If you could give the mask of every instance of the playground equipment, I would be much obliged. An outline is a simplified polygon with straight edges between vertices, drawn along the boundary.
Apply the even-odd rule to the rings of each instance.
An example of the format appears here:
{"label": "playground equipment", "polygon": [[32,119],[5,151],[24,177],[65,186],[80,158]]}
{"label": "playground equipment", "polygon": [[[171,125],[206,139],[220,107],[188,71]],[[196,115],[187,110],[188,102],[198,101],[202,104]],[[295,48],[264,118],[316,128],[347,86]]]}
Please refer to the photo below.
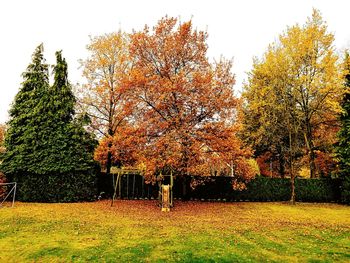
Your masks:
{"label": "playground equipment", "polygon": [[[159,191],[159,203],[161,207],[161,211],[164,212],[169,212],[171,207],[173,207],[173,176],[171,171],[169,175],[162,175],[161,172],[158,177]],[[165,185],[166,181],[168,181],[167,184],[166,183]]]}
{"label": "playground equipment", "polygon": [[[122,193],[126,191],[127,198],[130,196],[135,199],[135,182],[139,181],[138,184],[140,183],[139,175],[142,179],[142,196],[143,192],[144,179],[143,174],[144,174],[144,170],[137,169],[133,168],[118,168],[114,167],[111,170],[112,181],[113,185],[113,195],[111,205],[112,207],[117,196],[122,197]],[[159,205],[162,211],[168,212],[173,205],[173,175],[171,171],[169,175],[163,175],[161,172],[157,178],[158,184],[158,191]],[[130,181],[130,186],[128,185]],[[122,181],[122,177],[124,178]]]}
{"label": "playground equipment", "polygon": [[170,186],[168,185],[162,185],[161,192],[162,199],[161,202],[161,211],[164,212],[169,212],[170,210]]}
{"label": "playground equipment", "polygon": [[[135,182],[135,175],[143,175],[143,170],[138,169],[134,168],[115,168],[114,166],[112,170],[111,168],[111,172],[113,183],[114,192],[113,194],[111,206],[113,206],[113,205],[118,193],[119,193],[119,197],[121,197],[122,191],[122,186],[121,179],[123,175],[127,175],[127,187],[129,187],[129,178],[130,176],[134,176],[133,185],[133,194],[134,196]],[[129,192],[128,190],[127,188],[127,192]]]}

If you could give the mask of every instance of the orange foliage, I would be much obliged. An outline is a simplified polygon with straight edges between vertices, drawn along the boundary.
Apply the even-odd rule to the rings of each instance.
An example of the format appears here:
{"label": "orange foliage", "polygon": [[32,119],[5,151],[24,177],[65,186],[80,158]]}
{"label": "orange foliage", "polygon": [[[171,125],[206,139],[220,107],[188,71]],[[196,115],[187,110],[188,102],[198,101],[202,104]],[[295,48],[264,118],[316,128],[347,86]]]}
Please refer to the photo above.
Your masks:
{"label": "orange foliage", "polygon": [[270,159],[273,157],[270,151],[269,153],[268,151],[263,154],[259,156],[258,156],[256,160],[259,166],[260,171],[261,175],[268,177],[281,177],[277,168],[278,164],[278,161]]}
{"label": "orange foliage", "polygon": [[117,128],[115,133],[113,137],[106,137],[100,141],[99,145],[95,151],[94,158],[97,161],[103,166],[106,166],[107,162],[108,148],[108,143],[111,142],[111,146],[110,150],[112,154],[112,162],[114,165],[133,166],[137,165],[141,155],[142,146],[145,142],[141,132],[143,130],[131,126],[126,125]]}
{"label": "orange foliage", "polygon": [[332,156],[333,155],[323,152],[319,151],[315,151],[316,153],[316,157],[315,161],[318,172],[320,176],[330,176],[331,174],[332,171],[333,173],[336,169],[336,165],[337,166],[336,162]]}
{"label": "orange foliage", "polygon": [[148,175],[152,175],[157,171],[170,168],[182,175],[191,174],[208,175],[214,173],[224,173],[237,175],[242,178],[250,178],[254,176],[247,161],[251,155],[251,151],[245,148],[242,143],[236,136],[239,127],[236,115],[240,102],[233,94],[234,77],[231,72],[232,62],[223,59],[211,64],[206,56],[207,46],[206,41],[208,36],[206,32],[194,30],[190,21],[177,25],[177,19],[165,17],[151,30],[146,26],[143,31],[135,32],[131,35],[130,53],[134,63],[131,72],[124,81],[125,88],[130,91],[135,109],[134,120],[143,130],[145,137],[145,143],[138,160],[146,165]]}

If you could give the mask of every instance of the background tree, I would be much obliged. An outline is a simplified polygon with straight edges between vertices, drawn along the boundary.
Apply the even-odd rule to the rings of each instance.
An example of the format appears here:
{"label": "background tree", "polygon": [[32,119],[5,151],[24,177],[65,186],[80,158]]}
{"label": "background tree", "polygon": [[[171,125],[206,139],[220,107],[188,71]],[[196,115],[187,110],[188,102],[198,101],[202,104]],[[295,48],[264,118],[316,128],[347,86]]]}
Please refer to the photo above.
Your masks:
{"label": "background tree", "polygon": [[[302,137],[305,146],[304,150],[308,158],[310,173],[311,178],[316,177],[316,169],[315,160],[317,151],[325,147],[314,143],[321,142],[316,136],[323,133],[319,130],[326,127],[331,131],[335,131],[340,107],[339,102],[342,96],[342,73],[337,64],[338,58],[334,51],[333,42],[334,38],[332,34],[327,33],[327,28],[318,11],[314,9],[312,17],[302,26],[296,25],[287,29],[285,33],[281,35],[279,41],[269,48],[264,61],[255,63],[254,69],[251,74],[246,94],[248,109],[246,125],[247,131],[253,132],[253,136],[262,139],[267,144],[277,145],[281,142],[286,142],[287,132],[283,127],[288,127],[288,123],[294,123],[301,128],[295,129],[295,144],[300,145],[299,141]],[[290,119],[282,114],[283,110],[293,114]],[[258,123],[254,123],[254,119],[259,118]],[[267,108],[268,112],[260,113]],[[263,99],[259,101],[261,94]]]}
{"label": "background tree", "polygon": [[[180,174],[210,174],[209,160],[219,159],[230,175],[233,168],[234,174],[245,178],[255,176],[250,170],[247,161],[251,153],[236,136],[238,128],[236,114],[239,101],[233,94],[234,77],[231,71],[232,63],[223,59],[211,64],[206,56],[207,48],[206,40],[208,36],[206,32],[194,30],[190,21],[177,25],[177,19],[165,17],[151,30],[146,26],[144,30],[131,35],[130,53],[134,62],[127,87],[133,90],[133,101],[140,108],[134,116],[137,121],[142,124],[146,141],[142,157],[150,175],[158,171],[165,171],[170,168]],[[241,169],[246,169],[246,173],[240,173]]]}
{"label": "background tree", "polygon": [[79,92],[83,95],[80,95],[80,102],[86,112],[92,121],[91,126],[100,136],[105,137],[104,141],[108,140],[107,147],[107,160],[106,164],[107,172],[109,174],[112,163],[112,154],[111,150],[113,137],[119,127],[125,123],[126,117],[130,114],[131,108],[126,98],[126,94],[121,83],[126,73],[127,75],[131,66],[131,62],[128,51],[128,36],[120,31],[120,32],[108,34],[91,39],[91,43],[86,47],[90,53],[89,58],[81,62],[83,69],[83,75],[87,80],[87,84],[83,85]]}
{"label": "background tree", "polygon": [[91,199],[96,194],[93,155],[95,143],[93,137],[85,131],[79,118],[74,119],[74,113],[75,99],[68,81],[66,61],[62,57],[61,52],[56,53],[57,62],[54,68],[54,85],[49,87],[47,66],[44,62],[42,53],[43,49],[41,44],[33,55],[33,62],[29,65],[26,73],[24,73],[25,80],[17,96],[10,112],[11,116],[8,132],[6,136],[6,151],[4,161],[1,166],[1,170],[7,174],[15,181],[19,182],[19,196],[21,200],[32,201],[73,201]]}
{"label": "background tree", "polygon": [[5,151],[5,147],[4,145],[5,141],[6,125],[4,124],[0,124],[0,163],[2,159],[2,157]]}
{"label": "background tree", "polygon": [[35,163],[31,157],[36,145],[37,136],[40,126],[33,126],[36,117],[40,117],[35,109],[40,104],[40,101],[47,91],[49,86],[48,67],[43,56],[43,45],[41,44],[36,49],[32,57],[32,62],[27,68],[23,75],[24,80],[20,89],[16,96],[9,113],[10,120],[7,124],[8,128],[5,140],[6,153],[4,155],[4,159],[1,168],[5,173],[13,174],[16,173],[21,173],[34,170]]}
{"label": "background tree", "polygon": [[339,103],[342,97],[343,90],[342,85],[342,73],[337,64],[338,59],[333,46],[334,36],[327,32],[327,27],[320,14],[317,10],[313,10],[312,16],[303,27],[295,26],[288,29],[286,33],[280,37],[281,44],[285,51],[286,58],[290,61],[289,65],[290,73],[294,78],[293,88],[295,88],[297,109],[302,117],[303,134],[309,160],[310,174],[311,178],[316,177],[315,154],[316,147],[314,133],[319,125],[332,125],[337,121],[337,117],[341,109]]}
{"label": "background tree", "polygon": [[346,51],[344,63],[344,66],[346,73],[344,86],[345,92],[342,103],[343,112],[340,118],[341,124],[341,128],[338,134],[339,141],[336,148],[340,166],[340,174],[343,179],[342,201],[350,204],[350,178],[349,174],[350,168],[350,96],[349,92],[350,82],[350,62],[349,53]]}
{"label": "background tree", "polygon": [[[1,164],[3,156],[4,152],[5,154],[5,149],[4,144],[5,138],[6,126],[4,124],[0,124],[0,164]],[[2,183],[6,182],[6,179],[4,174],[0,171],[0,183]],[[1,186],[0,189],[0,198],[3,198],[5,193],[5,188],[4,190]]]}
{"label": "background tree", "polygon": [[[288,60],[285,59],[282,48],[271,45],[261,61],[255,60],[252,71],[249,75],[249,85],[246,85],[243,96],[246,101],[244,112],[245,117],[244,126],[246,140],[250,143],[262,153],[267,152],[277,155],[279,163],[279,173],[284,177],[285,163],[289,164],[288,170],[291,180],[291,186],[292,190],[291,201],[295,203],[295,183],[296,169],[295,165],[298,154],[300,151],[300,139],[298,135],[300,131],[300,115],[297,110],[296,101],[296,94],[293,88],[293,79],[290,78],[288,70],[289,67]],[[270,170],[272,175],[272,166]]]}
{"label": "background tree", "polygon": [[[245,85],[243,95],[245,102],[243,109],[243,131],[242,136],[248,144],[252,146],[255,150],[255,154],[261,167],[262,174],[266,176],[272,176],[277,172],[280,176],[284,177],[285,173],[285,165],[290,148],[289,145],[289,134],[286,128],[290,122],[290,113],[289,109],[290,103],[289,98],[283,99],[281,91],[289,81],[286,75],[282,76],[283,72],[279,69],[279,64],[286,66],[283,62],[277,62],[282,59],[279,49],[271,45],[261,60],[254,59],[253,70],[248,75],[249,84]],[[278,164],[274,173],[274,161],[276,160]],[[267,163],[267,170],[262,167]],[[279,78],[274,77],[279,75]]]}
{"label": "background tree", "polygon": [[36,143],[41,146],[38,151],[34,152],[36,165],[35,172],[52,173],[62,173],[76,171],[82,171],[91,169],[94,165],[93,160],[93,154],[95,142],[92,136],[83,129],[84,121],[82,118],[75,118],[75,111],[74,109],[76,101],[72,88],[68,80],[68,66],[60,51],[56,53],[56,64],[53,69],[54,75],[54,83],[47,91],[46,96],[41,97],[41,103],[37,106],[37,110],[42,118],[36,118],[36,126],[41,128],[38,134],[40,139]]}

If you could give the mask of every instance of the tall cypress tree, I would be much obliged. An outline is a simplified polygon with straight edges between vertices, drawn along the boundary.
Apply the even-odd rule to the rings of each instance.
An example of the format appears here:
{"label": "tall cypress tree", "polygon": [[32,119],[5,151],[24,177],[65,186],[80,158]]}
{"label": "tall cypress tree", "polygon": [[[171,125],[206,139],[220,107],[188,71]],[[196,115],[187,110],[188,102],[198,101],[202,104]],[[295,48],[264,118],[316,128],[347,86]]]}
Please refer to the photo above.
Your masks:
{"label": "tall cypress tree", "polygon": [[[343,202],[350,203],[350,93],[346,92],[343,99],[342,104],[343,112],[340,118],[341,124],[341,128],[338,134],[339,141],[336,148],[338,157],[340,162],[340,174],[343,179],[342,194],[341,198]],[[346,52],[345,57],[345,69],[348,73],[345,77],[345,82],[344,86],[348,91],[350,87],[350,61],[349,54],[350,53]]]}
{"label": "tall cypress tree", "polygon": [[54,85],[48,90],[48,94],[43,105],[43,113],[46,117],[44,125],[46,129],[42,129],[42,133],[41,138],[43,139],[42,144],[47,146],[45,150],[40,156],[44,156],[41,167],[45,167],[45,173],[51,172],[58,173],[64,173],[76,171],[85,171],[90,169],[93,165],[93,153],[95,142],[89,133],[84,130],[81,119],[74,119],[74,109],[76,100],[70,84],[68,80],[68,66],[60,51],[56,53],[56,64],[54,68]]}
{"label": "tall cypress tree", "polygon": [[9,174],[13,179],[19,182],[19,198],[26,201],[47,201],[51,202],[62,201],[74,201],[92,199],[96,193],[95,174],[95,165],[93,159],[93,153],[96,143],[93,137],[84,130],[82,119],[74,118],[75,97],[68,79],[68,66],[60,51],[56,53],[56,64],[54,68],[54,83],[50,88],[48,78],[48,67],[44,62],[42,54],[43,49],[41,44],[33,55],[33,62],[28,66],[28,70],[24,74],[25,80],[21,89],[16,98],[10,113],[11,117],[6,142],[7,150],[4,162],[0,169]]}
{"label": "tall cypress tree", "polygon": [[48,67],[43,56],[43,45],[41,44],[36,49],[32,57],[32,61],[22,75],[24,80],[20,89],[16,96],[9,113],[10,117],[8,124],[8,128],[5,140],[5,144],[6,150],[1,168],[6,174],[17,174],[32,170],[33,163],[32,154],[35,149],[37,137],[37,132],[39,128],[32,125],[36,118],[41,99],[45,94],[49,86]]}

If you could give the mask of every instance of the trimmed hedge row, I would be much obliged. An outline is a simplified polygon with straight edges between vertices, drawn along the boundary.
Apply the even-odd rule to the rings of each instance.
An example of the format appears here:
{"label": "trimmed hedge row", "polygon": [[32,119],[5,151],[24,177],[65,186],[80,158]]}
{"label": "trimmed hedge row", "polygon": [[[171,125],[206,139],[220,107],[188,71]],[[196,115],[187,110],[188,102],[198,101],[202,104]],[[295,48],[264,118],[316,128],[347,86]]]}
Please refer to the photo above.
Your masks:
{"label": "trimmed hedge row", "polygon": [[[9,180],[18,182],[17,199],[21,201],[42,202],[66,202],[89,201],[97,200],[98,194],[103,198],[111,198],[114,192],[113,185],[113,177],[104,173],[98,173],[91,171],[82,173],[71,173],[55,175],[56,174],[45,175],[27,174],[12,176]],[[174,179],[174,186],[173,188],[174,198],[181,199],[235,201],[289,201],[291,191],[290,180],[286,178],[274,178],[258,177],[248,183],[246,189],[242,191],[232,189],[232,178],[220,176],[216,177],[197,177],[179,177]],[[296,179],[296,200],[307,202],[344,202],[342,190],[342,181],[339,179],[321,178],[323,179]],[[156,199],[158,196],[158,184],[146,184],[142,176],[138,175],[123,175],[121,181],[121,192],[118,191],[118,197],[125,199]]]}
{"label": "trimmed hedge row", "polygon": [[[217,178],[215,180],[195,188],[192,192],[193,198],[200,199],[224,199],[230,201],[286,201],[290,200],[291,192],[290,179],[284,178],[274,178],[258,177],[247,184],[247,189],[240,191],[232,189],[230,182],[231,182],[231,178],[225,177]],[[296,201],[315,202],[338,202],[340,199],[340,187],[341,181],[336,179],[325,179],[296,179]]]}
{"label": "trimmed hedge row", "polygon": [[[246,189],[242,191],[232,189],[232,177],[197,177],[180,177],[174,179],[174,198],[181,199],[210,200],[233,201],[286,201],[290,200],[291,190],[289,178],[274,178],[258,177],[248,183]],[[341,202],[341,189],[342,181],[338,179],[323,178],[321,179],[296,179],[296,200],[307,202]],[[146,184],[139,175],[126,175],[122,177],[121,199],[144,199],[157,198],[158,194],[158,185]],[[99,192],[103,192],[105,197],[111,197],[113,193],[113,182],[112,177],[105,174],[100,174],[98,181]]]}
{"label": "trimmed hedge row", "polygon": [[29,174],[23,174],[11,176],[11,181],[17,182],[17,190],[16,199],[20,201],[39,202],[67,202],[90,201],[96,200],[98,191],[96,173],[92,171],[82,173],[74,172],[76,173],[56,174],[45,175]]}

